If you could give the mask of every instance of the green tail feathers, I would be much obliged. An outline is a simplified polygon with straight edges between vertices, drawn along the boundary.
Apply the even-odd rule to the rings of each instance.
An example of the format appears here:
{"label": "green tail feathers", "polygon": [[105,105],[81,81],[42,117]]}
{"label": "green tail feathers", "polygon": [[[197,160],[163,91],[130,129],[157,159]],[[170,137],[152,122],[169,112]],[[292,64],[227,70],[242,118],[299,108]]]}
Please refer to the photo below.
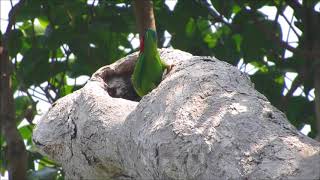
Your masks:
{"label": "green tail feathers", "polygon": [[139,56],[137,60],[131,80],[134,88],[138,95],[141,97],[147,94],[155,88],[157,87],[160,82],[161,82],[163,73],[166,68],[168,68],[168,65],[160,59],[160,57],[159,53],[157,49],[157,38],[156,33],[153,29],[148,29],[145,34],[144,41],[144,50],[140,52]]}

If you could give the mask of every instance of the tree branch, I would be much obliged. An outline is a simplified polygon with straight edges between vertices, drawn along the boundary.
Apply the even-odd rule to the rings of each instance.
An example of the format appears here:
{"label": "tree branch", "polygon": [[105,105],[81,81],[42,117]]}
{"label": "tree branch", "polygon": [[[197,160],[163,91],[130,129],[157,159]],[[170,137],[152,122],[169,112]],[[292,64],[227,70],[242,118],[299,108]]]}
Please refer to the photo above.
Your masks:
{"label": "tree branch", "polygon": [[302,6],[298,1],[294,0],[290,0],[286,1],[286,2],[290,7],[294,9],[294,11],[301,12],[301,10],[304,8]]}
{"label": "tree branch", "polygon": [[301,84],[301,82],[302,78],[300,73],[298,73],[298,75],[292,82],[290,89],[288,87],[288,91],[286,95],[284,96],[282,96],[281,102],[281,106],[280,104],[282,110],[285,111],[286,111],[290,96],[291,98],[293,94]]}
{"label": "tree branch", "polygon": [[137,25],[139,30],[140,40],[144,35],[146,30],[150,28],[156,30],[155,20],[154,16],[153,7],[153,1],[151,0],[134,0],[133,3],[135,14]]}
{"label": "tree branch", "polygon": [[219,22],[224,24],[228,26],[230,28],[232,28],[231,24],[224,19],[223,15],[222,15],[219,13],[218,13],[211,8],[210,9],[210,5],[207,0],[200,0],[200,3],[207,8],[208,11],[210,15],[213,19],[215,22]]}
{"label": "tree branch", "polygon": [[3,132],[5,139],[7,143],[7,157],[8,163],[9,179],[26,179],[27,161],[27,154],[25,146],[22,138],[16,126],[15,114],[13,93],[12,86],[11,78],[12,64],[10,60],[8,55],[8,51],[7,47],[9,34],[11,33],[11,30],[15,23],[15,15],[23,4],[25,0],[22,0],[14,6],[11,10],[9,14],[9,20],[8,25],[2,39],[0,41],[0,115],[1,129]]}
{"label": "tree branch", "polygon": [[[304,49],[298,49],[291,46],[287,43],[278,38],[274,35],[274,32],[268,30],[261,22],[261,21],[254,16],[253,17],[254,22],[261,31],[262,32],[271,40],[277,45],[280,47],[290,51],[302,57],[304,57],[312,59],[315,57],[319,57],[320,56],[320,52],[318,51],[312,51]],[[255,13],[255,12],[251,10],[246,10],[249,11],[251,13]]]}
{"label": "tree branch", "polygon": [[[290,29],[292,29],[294,33],[295,33],[297,37],[299,37],[299,33],[296,31],[292,25],[293,20],[294,16],[294,15],[293,13],[292,18],[290,22],[285,15],[284,15],[282,11],[281,13],[282,16],[288,24],[289,26],[289,30],[290,32]],[[288,32],[288,37],[289,35],[289,34]]]}

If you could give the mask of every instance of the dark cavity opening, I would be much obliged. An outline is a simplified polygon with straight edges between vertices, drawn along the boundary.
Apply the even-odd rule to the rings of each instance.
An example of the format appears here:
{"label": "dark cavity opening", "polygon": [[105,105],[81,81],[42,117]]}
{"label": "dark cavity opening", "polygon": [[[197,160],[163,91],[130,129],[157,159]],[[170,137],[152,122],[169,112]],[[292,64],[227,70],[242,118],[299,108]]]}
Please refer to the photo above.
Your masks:
{"label": "dark cavity opening", "polygon": [[105,77],[103,78],[105,82],[108,86],[107,87],[107,91],[111,97],[117,98],[121,98],[134,101],[138,101],[137,102],[141,100],[141,98],[135,91],[132,84],[131,79],[131,74],[126,74],[128,75],[114,75],[109,77]]}

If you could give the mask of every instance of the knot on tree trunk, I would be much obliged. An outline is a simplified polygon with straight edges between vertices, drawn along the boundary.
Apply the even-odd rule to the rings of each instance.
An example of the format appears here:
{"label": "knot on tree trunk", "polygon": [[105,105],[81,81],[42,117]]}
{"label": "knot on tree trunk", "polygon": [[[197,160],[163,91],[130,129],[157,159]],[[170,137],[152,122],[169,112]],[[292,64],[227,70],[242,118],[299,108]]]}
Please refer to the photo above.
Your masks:
{"label": "knot on tree trunk", "polygon": [[83,88],[58,100],[38,123],[33,135],[33,140],[41,152],[61,164],[66,174],[66,178],[79,178],[90,179],[101,178],[124,179],[276,179],[285,178],[308,179],[319,179],[320,159],[320,144],[298,132],[287,120],[284,114],[272,106],[264,96],[255,90],[248,76],[232,66],[213,57],[198,57],[178,50],[160,49],[160,57],[169,64],[174,64],[173,68],[164,78],[158,87],[141,99],[137,96],[132,87],[130,79],[138,53],[128,56],[110,65],[102,67],[97,71]]}

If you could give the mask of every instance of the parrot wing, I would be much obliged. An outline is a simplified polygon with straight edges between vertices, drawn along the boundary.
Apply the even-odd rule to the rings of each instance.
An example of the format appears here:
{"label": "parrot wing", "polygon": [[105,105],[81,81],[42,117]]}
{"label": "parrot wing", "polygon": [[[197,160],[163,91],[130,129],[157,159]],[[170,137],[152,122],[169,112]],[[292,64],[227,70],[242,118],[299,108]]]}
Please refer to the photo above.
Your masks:
{"label": "parrot wing", "polygon": [[141,53],[138,58],[136,63],[132,77],[132,80],[133,86],[136,91],[138,95],[142,97],[144,95],[142,91],[142,86],[143,76],[142,78],[143,70],[144,70],[143,66],[145,59],[144,55],[145,54]]}

